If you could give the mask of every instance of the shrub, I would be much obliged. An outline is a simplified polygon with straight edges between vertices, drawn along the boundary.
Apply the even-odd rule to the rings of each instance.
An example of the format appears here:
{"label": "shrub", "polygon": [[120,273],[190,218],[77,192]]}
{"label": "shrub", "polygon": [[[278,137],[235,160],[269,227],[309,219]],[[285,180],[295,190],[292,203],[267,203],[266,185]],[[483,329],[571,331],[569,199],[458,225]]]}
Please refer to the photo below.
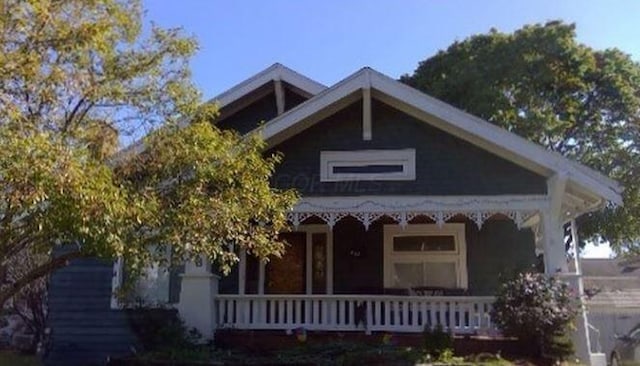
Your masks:
{"label": "shrub", "polygon": [[573,354],[573,347],[567,335],[577,313],[577,309],[571,295],[568,285],[563,281],[537,273],[524,273],[519,275],[514,279],[503,284],[498,291],[491,315],[493,319],[505,335],[514,336],[525,342],[535,342],[543,355],[559,360],[564,360]]}
{"label": "shrub", "polygon": [[433,328],[426,326],[423,332],[423,348],[424,353],[432,357],[434,360],[441,361],[448,356],[453,354],[453,339],[451,335],[443,330],[442,324],[438,324]]}
{"label": "shrub", "polygon": [[208,358],[209,349],[200,344],[201,335],[194,329],[188,329],[178,315],[176,309],[150,308],[136,308],[128,310],[128,315],[129,323],[141,346],[143,351],[142,358],[173,360],[203,360]]}

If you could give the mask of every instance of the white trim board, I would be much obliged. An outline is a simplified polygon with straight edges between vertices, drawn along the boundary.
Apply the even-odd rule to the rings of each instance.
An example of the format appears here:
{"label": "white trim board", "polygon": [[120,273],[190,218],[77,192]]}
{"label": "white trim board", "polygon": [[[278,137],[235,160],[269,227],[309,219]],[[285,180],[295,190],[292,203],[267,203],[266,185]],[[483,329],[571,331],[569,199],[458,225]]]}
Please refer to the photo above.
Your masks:
{"label": "white trim board", "polygon": [[366,212],[413,211],[445,211],[449,210],[458,211],[471,211],[478,210],[491,211],[514,210],[543,210],[548,208],[550,203],[549,198],[545,195],[499,195],[497,196],[374,196],[302,197],[293,208],[291,212],[308,212],[312,211],[335,212],[351,211]]}
{"label": "white trim board", "polygon": [[[416,166],[415,149],[402,149],[384,150],[379,150],[332,151],[321,151],[320,156],[320,182],[357,181],[392,181],[415,180],[416,176],[415,164]],[[336,172],[334,168],[351,168],[371,166],[371,165],[388,166],[399,166],[403,169],[397,172],[374,172],[368,173],[354,172],[350,173]]]}
{"label": "white trim board", "polygon": [[312,98],[253,131],[261,134],[272,147],[318,122],[325,113],[318,113],[337,105],[341,105],[340,101],[370,85],[375,97],[420,120],[535,172],[549,177],[556,173],[566,174],[570,183],[615,204],[622,204],[621,194],[622,188],[617,182],[595,171],[570,160],[557,153],[549,151],[542,147],[490,123],[425,94],[369,68],[363,68]]}
{"label": "white trim board", "polygon": [[[385,287],[394,287],[393,271],[392,267],[394,263],[399,262],[429,263],[446,262],[454,263],[456,271],[456,287],[461,288],[468,288],[467,258],[466,249],[465,224],[461,223],[448,223],[441,226],[434,224],[415,224],[405,227],[398,225],[384,225],[383,233],[384,239],[384,254],[383,275]],[[454,236],[455,250],[447,252],[395,252],[393,249],[393,238],[400,236],[411,236],[414,235],[436,236],[440,235]]]}
{"label": "white trim board", "polygon": [[233,87],[211,99],[207,103],[217,102],[221,108],[237,100],[256,89],[271,81],[284,81],[301,90],[311,95],[315,95],[328,88],[326,86],[311,79],[279,63],[274,64],[251,77],[239,83]]}

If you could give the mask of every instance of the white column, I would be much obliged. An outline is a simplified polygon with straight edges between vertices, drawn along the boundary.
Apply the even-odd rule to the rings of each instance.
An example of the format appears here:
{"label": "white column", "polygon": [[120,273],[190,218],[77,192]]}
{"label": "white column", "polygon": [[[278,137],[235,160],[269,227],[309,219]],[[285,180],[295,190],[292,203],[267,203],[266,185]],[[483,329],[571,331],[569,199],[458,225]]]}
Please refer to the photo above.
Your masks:
{"label": "white column", "polygon": [[218,292],[219,277],[211,273],[211,266],[209,261],[203,258],[200,266],[193,262],[186,263],[185,268],[185,273],[181,276],[182,280],[181,285],[180,300],[177,306],[178,311],[186,326],[190,328],[196,328],[202,335],[204,340],[208,340],[213,338],[216,326],[215,321],[216,309],[214,300]]}
{"label": "white column", "polygon": [[565,175],[557,174],[547,180],[547,188],[550,201],[549,207],[542,212],[543,241],[545,274],[549,275],[553,275],[557,273],[567,273],[568,271],[566,251],[564,243],[562,202],[567,180]]}
{"label": "white column", "polygon": [[280,115],[284,113],[285,109],[285,93],[284,88],[280,79],[276,79],[274,82],[275,95],[276,99],[277,115]]}
{"label": "white column", "polygon": [[562,225],[558,221],[559,217],[555,217],[547,210],[541,213],[542,219],[544,259],[545,275],[552,276],[561,273],[568,273],[567,256],[564,241],[564,234]]}
{"label": "white column", "polygon": [[363,93],[363,118],[362,123],[363,141],[370,141],[372,138],[372,124],[371,95],[371,91],[370,87],[366,87],[362,89]]}

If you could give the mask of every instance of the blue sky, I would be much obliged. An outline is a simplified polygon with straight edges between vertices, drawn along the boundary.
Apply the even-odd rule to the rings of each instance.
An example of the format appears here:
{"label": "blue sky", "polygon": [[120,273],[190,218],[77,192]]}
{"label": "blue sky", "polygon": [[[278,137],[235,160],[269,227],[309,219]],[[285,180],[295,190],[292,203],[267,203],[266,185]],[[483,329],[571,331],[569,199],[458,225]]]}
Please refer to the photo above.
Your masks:
{"label": "blue sky", "polygon": [[640,0],[541,0],[531,1],[499,0],[489,1],[467,0],[387,0],[318,0],[314,1],[292,0],[272,0],[266,1],[144,0],[148,19],[167,27],[183,27],[187,33],[197,36],[201,49],[192,64],[195,79],[206,97],[212,97],[275,62],[280,62],[325,84],[332,84],[364,66],[370,66],[393,77],[413,71],[419,62],[454,42],[474,34],[487,32],[492,27],[502,31],[512,31],[526,24],[558,19],[576,23],[579,40],[597,49],[616,47],[633,55],[635,60],[640,60]]}
{"label": "blue sky", "polygon": [[[414,70],[419,62],[445,48],[453,42],[495,28],[501,31],[512,31],[524,25],[559,19],[577,24],[578,40],[596,49],[615,47],[632,55],[635,61],[640,61],[640,0],[546,0],[526,1],[504,0],[481,1],[473,0],[387,0],[318,0],[314,1],[292,0],[247,1],[163,0],[145,0],[146,18],[165,27],[183,27],[186,33],[195,36],[199,41],[201,50],[192,63],[195,80],[207,99],[214,96],[275,62],[280,62],[326,85],[331,85],[364,66],[370,66],[392,77],[396,77]],[[588,255],[607,256],[610,252],[603,246],[587,250]]]}

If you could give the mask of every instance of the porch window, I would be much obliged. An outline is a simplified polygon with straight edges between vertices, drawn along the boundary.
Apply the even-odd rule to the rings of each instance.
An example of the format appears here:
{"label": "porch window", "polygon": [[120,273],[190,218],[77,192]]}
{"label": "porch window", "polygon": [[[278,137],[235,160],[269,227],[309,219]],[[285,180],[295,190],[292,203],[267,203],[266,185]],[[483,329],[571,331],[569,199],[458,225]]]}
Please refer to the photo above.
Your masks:
{"label": "porch window", "polygon": [[422,287],[451,288],[467,288],[466,247],[464,232],[464,224],[451,223],[440,226],[432,224],[409,225],[404,229],[398,225],[385,225],[384,230],[385,259],[384,270],[385,287],[396,288],[417,288]]}

